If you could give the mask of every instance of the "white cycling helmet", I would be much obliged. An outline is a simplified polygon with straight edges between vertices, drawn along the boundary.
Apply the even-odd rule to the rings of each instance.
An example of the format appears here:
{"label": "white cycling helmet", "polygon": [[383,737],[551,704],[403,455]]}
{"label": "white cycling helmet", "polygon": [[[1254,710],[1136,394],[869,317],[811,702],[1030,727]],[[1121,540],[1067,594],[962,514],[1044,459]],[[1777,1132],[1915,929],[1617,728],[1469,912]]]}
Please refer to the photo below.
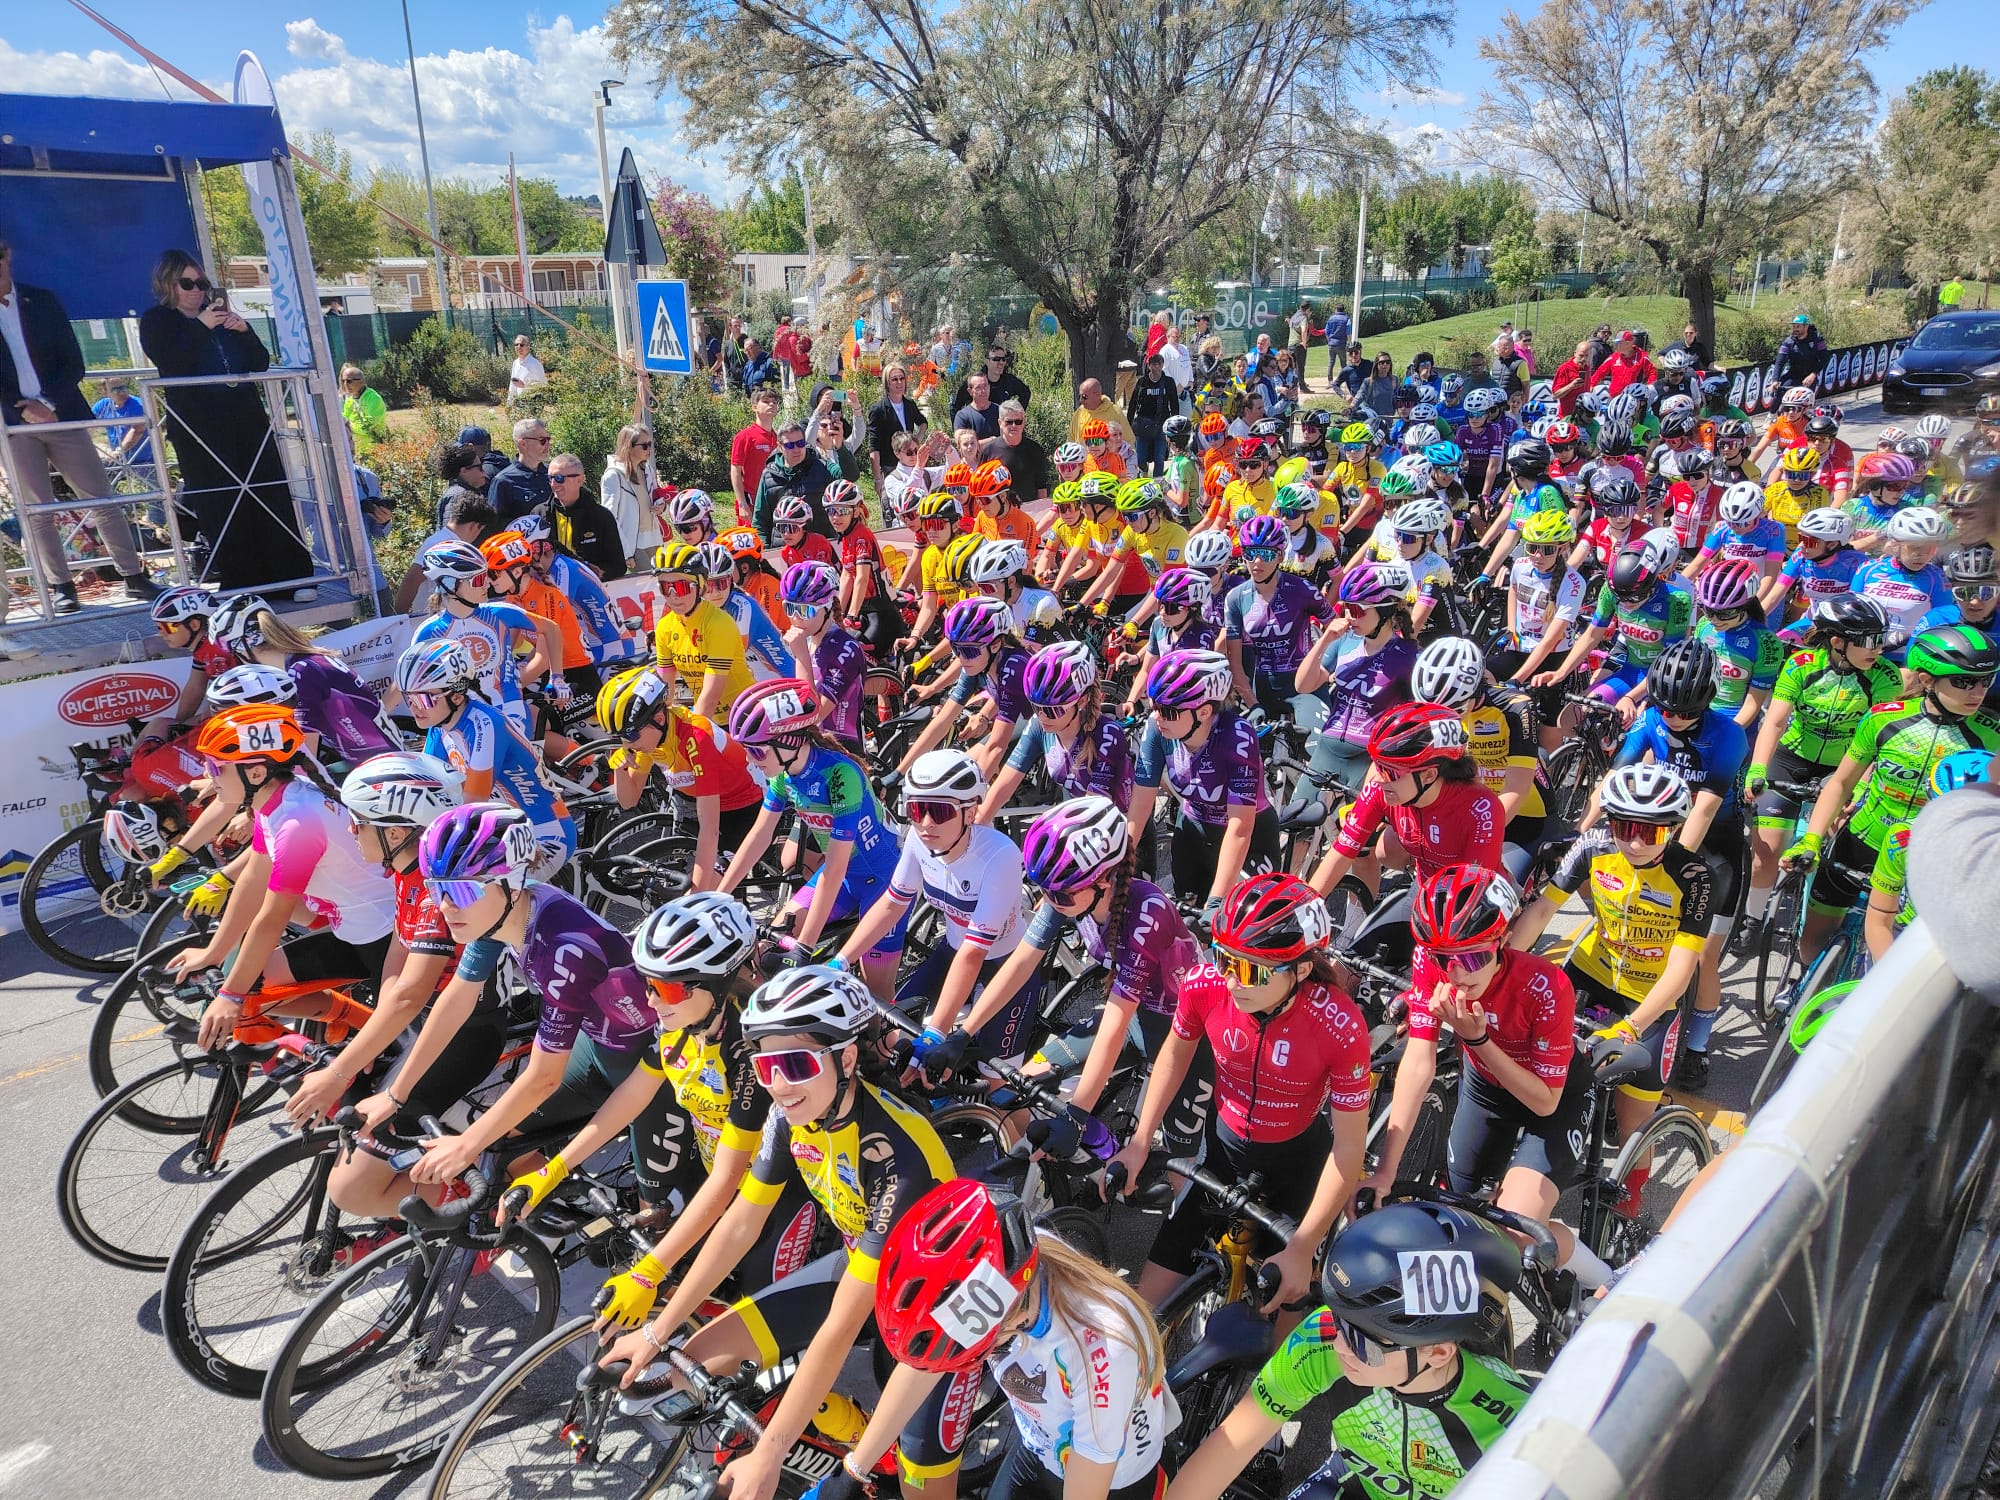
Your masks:
{"label": "white cycling helmet", "polygon": [[412,644],[398,659],[395,676],[396,688],[407,697],[413,693],[436,693],[452,691],[476,680],[476,673],[469,654],[460,642],[447,638]]}
{"label": "white cycling helmet", "polygon": [[983,799],[987,790],[986,777],[971,756],[959,750],[936,749],[919,756],[906,775],[902,789],[902,801],[905,808],[912,802],[928,800],[975,804]]}
{"label": "white cycling helmet", "polygon": [[425,577],[433,583],[451,590],[465,580],[487,574],[489,569],[485,558],[478,548],[467,542],[455,538],[434,545],[424,551],[418,560]]}
{"label": "white cycling helmet", "polygon": [[745,1004],[741,1020],[741,1035],[752,1043],[766,1037],[802,1034],[838,1047],[857,1038],[867,1026],[876,1008],[869,990],[855,975],[826,966],[814,965],[784,971],[758,987]]}
{"label": "white cycling helmet", "polygon": [[372,825],[424,829],[447,811],[464,802],[463,775],[443,759],[420,753],[392,752],[370,757],[352,770],[340,786],[340,802],[359,822]]}
{"label": "white cycling helmet", "polygon": [[712,988],[733,979],[749,961],[756,948],[758,933],[755,921],[741,902],[720,892],[703,890],[663,904],[644,919],[632,939],[632,962],[642,975],[663,981],[702,982]]}
{"label": "white cycling helmet", "polygon": [[1649,569],[1657,575],[1664,576],[1674,570],[1679,563],[1681,548],[1678,536],[1671,527],[1657,527],[1649,530],[1640,537],[1638,545]]}
{"label": "white cycling helmet", "polygon": [[1529,433],[1534,439],[1545,442],[1549,431],[1560,418],[1551,416],[1545,416],[1534,420],[1529,429]]}
{"label": "white cycling helmet", "polygon": [[1484,661],[1482,653],[1472,641],[1456,637],[1443,637],[1424,647],[1414,662],[1411,682],[1413,694],[1418,701],[1443,705],[1461,711],[1477,694],[1483,681]]}
{"label": "white cycling helmet", "polygon": [[1898,511],[1882,526],[1882,535],[1890,541],[1909,543],[1941,543],[1948,540],[1952,534],[1952,527],[1940,511],[1931,506],[1912,506]]}
{"label": "white cycling helmet", "polygon": [[1725,523],[1739,528],[1753,525],[1765,516],[1765,499],[1761,488],[1755,481],[1743,480],[1731,484],[1725,491],[1719,503],[1718,514]]}
{"label": "white cycling helmet", "polygon": [[1081,444],[1076,442],[1065,442],[1057,447],[1051,455],[1052,462],[1059,465],[1080,465],[1087,462],[1088,454]]}
{"label": "white cycling helmet", "polygon": [[1921,417],[1914,425],[1915,435],[1935,444],[1949,436],[1952,425],[1951,420],[1942,414],[1932,413]]}
{"label": "white cycling helmet", "polygon": [[1505,397],[1497,390],[1486,386],[1467,393],[1464,404],[1468,416],[1491,412],[1505,403]]}
{"label": "white cycling helmet", "polygon": [[1227,567],[1233,555],[1233,545],[1228,534],[1220,530],[1209,530],[1190,536],[1183,549],[1183,561],[1189,567],[1207,573],[1219,572]]}
{"label": "white cycling helmet", "polygon": [[1846,512],[1836,507],[1820,506],[1807,511],[1800,519],[1796,528],[1799,535],[1837,544],[1845,544],[1851,541],[1855,531],[1854,519]]}
{"label": "white cycling helmet", "polygon": [[552,542],[553,538],[548,522],[537,512],[529,511],[513,519],[509,524],[526,542],[532,545],[537,543]]}
{"label": "white cycling helmet", "polygon": [[1685,394],[1674,394],[1661,403],[1657,415],[1663,420],[1677,416],[1695,417],[1698,413],[1698,407],[1693,397]]}
{"label": "white cycling helmet", "polygon": [[154,809],[142,803],[119,802],[105,811],[102,827],[103,843],[127,865],[151,865],[165,855],[168,842]]}
{"label": "white cycling helmet", "polygon": [[290,704],[296,701],[296,683],[289,673],[281,669],[251,664],[235,667],[223,672],[207,687],[203,704],[211,711],[247,704]]}
{"label": "white cycling helmet", "polygon": [[1784,390],[1780,400],[1781,409],[1789,410],[1810,408],[1817,398],[1813,389],[1803,386],[1795,386]]}
{"label": "white cycling helmet", "polygon": [[209,638],[226,648],[241,661],[248,661],[255,649],[265,643],[260,617],[271,610],[269,603],[260,595],[240,594],[225,600],[209,617]]}
{"label": "white cycling helmet", "polygon": [[1669,372],[1684,372],[1691,367],[1692,361],[1687,351],[1683,348],[1670,348],[1662,353],[1659,363],[1661,370]]}
{"label": "white cycling helmet", "polygon": [[1607,774],[1601,786],[1600,804],[1607,816],[1658,825],[1677,823],[1685,819],[1692,807],[1692,795],[1684,778],[1671,767],[1655,763],[1640,763],[1616,768]]}
{"label": "white cycling helmet", "polygon": [[1428,422],[1411,423],[1402,436],[1402,445],[1406,451],[1421,453],[1424,448],[1442,440],[1442,434],[1435,424]]}
{"label": "white cycling helmet", "polygon": [[1024,544],[1012,538],[984,540],[976,549],[966,568],[966,579],[973,584],[998,583],[1015,577],[1026,569],[1029,560]]}
{"label": "white cycling helmet", "polygon": [[1427,457],[1421,451],[1404,454],[1390,466],[1389,472],[1401,474],[1410,479],[1413,485],[1423,486],[1429,483],[1432,473],[1432,467]]}
{"label": "white cycling helmet", "polygon": [[1430,496],[1407,501],[1392,514],[1391,523],[1397,530],[1415,533],[1437,534],[1447,530],[1451,524],[1451,513],[1444,501]]}
{"label": "white cycling helmet", "polygon": [[708,523],[712,521],[714,506],[711,496],[705,491],[697,488],[680,491],[668,503],[667,518],[671,526],[677,527]]}

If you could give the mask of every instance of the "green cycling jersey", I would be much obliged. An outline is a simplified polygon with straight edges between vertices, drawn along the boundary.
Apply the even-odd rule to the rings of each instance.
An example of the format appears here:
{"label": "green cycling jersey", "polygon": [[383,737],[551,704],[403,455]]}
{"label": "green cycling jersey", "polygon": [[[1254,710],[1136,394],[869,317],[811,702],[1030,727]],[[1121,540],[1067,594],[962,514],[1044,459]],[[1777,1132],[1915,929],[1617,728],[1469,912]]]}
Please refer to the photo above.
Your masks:
{"label": "green cycling jersey", "polygon": [[1846,753],[1868,772],[1858,791],[1859,804],[1848,826],[1851,833],[1878,852],[1894,824],[1911,822],[1930,797],[1933,770],[1947,756],[1971,748],[2000,752],[2000,722],[1982,711],[1965,720],[1946,720],[1927,713],[1922,699],[1892,701],[1876,706],[1859,721]]}
{"label": "green cycling jersey", "polygon": [[1261,1370],[1253,1388],[1254,1399],[1269,1417],[1288,1422],[1322,1394],[1333,1393],[1333,1444],[1348,1466],[1348,1475],[1371,1500],[1405,1500],[1448,1495],[1520,1411],[1530,1392],[1521,1377],[1498,1360],[1461,1350],[1459,1377],[1453,1384],[1422,1395],[1405,1395],[1384,1387],[1365,1388],[1343,1381],[1336,1347],[1333,1314],[1324,1305],[1307,1316]]}
{"label": "green cycling jersey", "polygon": [[1908,890],[1907,873],[1908,852],[1911,830],[1909,823],[1898,823],[1887,830],[1870,877],[1871,894],[1879,894],[1898,903],[1894,929],[1899,933],[1914,919],[1915,913]]}
{"label": "green cycling jersey", "polygon": [[1865,672],[1836,667],[1826,649],[1808,649],[1792,654],[1781,669],[1773,693],[1773,702],[1792,704],[1793,711],[1779,744],[1801,759],[1831,770],[1852,741],[1856,727],[1873,706],[1895,699],[1901,692],[1900,674],[1887,660],[1880,660]]}

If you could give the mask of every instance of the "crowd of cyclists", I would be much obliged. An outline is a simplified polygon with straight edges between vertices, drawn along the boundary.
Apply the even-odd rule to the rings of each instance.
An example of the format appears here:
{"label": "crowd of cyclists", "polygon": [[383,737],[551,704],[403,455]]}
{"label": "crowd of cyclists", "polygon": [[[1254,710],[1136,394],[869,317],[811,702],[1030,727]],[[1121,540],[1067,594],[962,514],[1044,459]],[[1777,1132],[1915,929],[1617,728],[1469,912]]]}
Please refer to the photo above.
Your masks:
{"label": "crowd of cyclists", "polygon": [[[186,692],[140,738],[187,744],[204,765],[203,808],[178,834],[138,803],[107,813],[106,840],[210,926],[167,961],[177,979],[210,978],[195,1050],[239,1046],[246,1003],[271,986],[372,984],[374,1015],[296,1081],[285,1111],[422,1147],[344,1155],[329,1190],[355,1227],[348,1260],[399,1236],[410,1201],[446,1208],[482,1170],[528,1227],[581,1167],[624,1141],[636,1219],[656,1242],[603,1282],[593,1357],[637,1409],[683,1415],[744,1366],[787,1375],[756,1436],[709,1454],[735,1500],[803,1490],[788,1454],[816,1430],[846,1449],[819,1500],[903,1488],[951,1500],[978,1392],[1005,1395],[1016,1439],[982,1485],[990,1496],[1208,1500],[1237,1485],[1278,1496],[1273,1458],[1331,1427],[1330,1455],[1304,1483],[1315,1497],[1445,1495],[1522,1406],[1508,1294],[1545,1232],[1578,1315],[1621,1272],[1564,1217],[1565,1194],[1607,1168],[1584,1151],[1598,1060],[1617,1053],[1616,1137],[1634,1137],[1670,1092],[1706,1088],[1728,957],[1762,950],[1785,923],[1802,972],[1850,918],[1878,956],[1910,914],[1901,875],[1911,819],[1936,790],[1983,777],[2000,740],[1991,513],[2000,502],[2000,401],[1988,397],[1962,442],[1939,416],[1851,451],[1839,408],[1799,386],[1760,435],[1717,378],[1670,350],[1655,380],[1563,394],[1411,375],[1389,420],[1243,420],[1239,392],[1214,384],[1167,424],[1157,475],[1099,421],[1056,451],[1048,514],[1023,510],[999,462],[931,470],[876,514],[853,482],[776,504],[764,535],[695,488],[668,499],[652,642],[633,636],[540,516],[420,554],[434,597],[380,697],[258,599],[171,589],[153,607],[162,636],[193,659]],[[1256,1189],[1261,1274],[1247,1300],[1270,1332],[1239,1399],[1194,1440],[1177,1442],[1181,1368],[1155,1317],[1211,1252],[1218,1211],[1187,1165]],[[955,1159],[937,1112],[982,1086],[1017,1142],[1059,1121],[1076,1143],[1061,1161],[1146,1238],[1123,1273],[1004,1178]],[[599,853],[646,815],[671,823],[674,894],[622,925],[610,916]],[[840,1425],[835,1388],[857,1344],[888,1356],[873,1411]],[[1628,1217],[1651,1203],[1643,1159],[1617,1183]],[[1809,901],[1795,913],[1773,890],[1809,870]],[[527,1008],[533,1042],[508,1053],[509,1019]]]}

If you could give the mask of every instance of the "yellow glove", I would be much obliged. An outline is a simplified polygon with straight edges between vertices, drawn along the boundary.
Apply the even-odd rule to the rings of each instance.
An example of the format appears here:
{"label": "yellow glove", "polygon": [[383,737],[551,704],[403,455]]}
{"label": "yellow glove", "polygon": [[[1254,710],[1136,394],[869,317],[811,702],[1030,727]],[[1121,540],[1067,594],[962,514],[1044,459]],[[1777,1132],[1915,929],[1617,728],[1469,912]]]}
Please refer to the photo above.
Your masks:
{"label": "yellow glove", "polygon": [[1621,1020],[1606,1027],[1597,1030],[1592,1033],[1593,1040],[1617,1038],[1636,1043],[1641,1039],[1628,1021]]}
{"label": "yellow glove", "polygon": [[612,752],[608,759],[609,766],[615,770],[629,767],[640,772],[650,771],[656,760],[654,753],[639,750],[633,747],[624,747]]}
{"label": "yellow glove", "polygon": [[231,879],[221,871],[214,871],[188,895],[183,909],[189,917],[211,918],[220,914],[232,887]]}
{"label": "yellow glove", "polygon": [[1110,604],[1108,600],[1099,600],[1091,606],[1092,613],[1099,618],[1103,618],[1109,614]]}
{"label": "yellow glove", "polygon": [[150,881],[155,884],[161,883],[176,870],[190,861],[192,855],[178,846],[171,846],[160,859],[147,867],[146,873]]}
{"label": "yellow glove", "polygon": [[1140,626],[1128,621],[1121,626],[1121,633],[1126,640],[1136,642],[1140,637]]}
{"label": "yellow glove", "polygon": [[530,1196],[520,1211],[523,1215],[536,1209],[556,1187],[566,1180],[570,1169],[559,1152],[551,1156],[541,1169],[517,1177],[510,1185],[509,1192],[519,1189],[525,1190]]}
{"label": "yellow glove", "polygon": [[636,1328],[652,1311],[666,1268],[649,1253],[643,1256],[630,1271],[606,1279],[599,1315],[614,1326],[627,1329]]}

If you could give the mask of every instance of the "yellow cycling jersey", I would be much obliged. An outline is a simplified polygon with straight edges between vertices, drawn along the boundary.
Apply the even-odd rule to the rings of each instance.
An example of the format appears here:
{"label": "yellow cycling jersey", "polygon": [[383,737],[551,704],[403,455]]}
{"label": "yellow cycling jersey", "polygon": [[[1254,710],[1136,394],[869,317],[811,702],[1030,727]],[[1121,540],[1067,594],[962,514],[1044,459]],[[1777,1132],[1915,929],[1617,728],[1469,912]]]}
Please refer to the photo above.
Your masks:
{"label": "yellow cycling jersey", "polygon": [[1806,511],[1831,504],[1831,499],[1827,491],[1816,483],[1803,491],[1794,491],[1781,476],[1769,482],[1764,491],[1767,515],[1784,527],[1787,549],[1797,545],[1797,524]]}
{"label": "yellow cycling jersey", "polygon": [[1337,494],[1343,516],[1350,516],[1364,507],[1371,492],[1378,492],[1381,481],[1387,474],[1386,466],[1372,459],[1358,465],[1344,460],[1331,468],[1328,487]]}
{"label": "yellow cycling jersey", "polygon": [[964,590],[944,581],[943,574],[946,548],[926,543],[921,554],[921,589],[923,593],[936,595],[941,609],[946,608],[967,596]]}
{"label": "yellow cycling jersey", "polygon": [[664,1078],[694,1126],[697,1148],[706,1169],[712,1169],[718,1147],[752,1153],[758,1146],[770,1108],[770,1095],[756,1083],[749,1048],[743,1041],[737,1011],[726,1004],[722,1036],[712,1039],[688,1030],[662,1035],[656,1057],[646,1059],[641,1065],[654,1076]]}
{"label": "yellow cycling jersey", "polygon": [[1615,842],[1606,824],[1601,823],[1579,837],[1549,881],[1549,889],[1566,897],[1581,891],[1592,921],[1579,937],[1567,960],[1581,972],[1635,1005],[1642,1002],[1663,973],[1675,947],[1701,951],[1711,927],[1712,876],[1703,857],[1672,842],[1659,862],[1635,867]]}
{"label": "yellow cycling jersey", "polygon": [[662,668],[671,667],[690,696],[699,696],[705,675],[713,671],[723,676],[724,688],[719,707],[726,708],[752,683],[741,635],[727,612],[703,600],[687,617],[667,609],[655,626],[656,661]]}
{"label": "yellow cycling jersey", "polygon": [[1260,515],[1270,514],[1275,500],[1276,486],[1269,480],[1261,480],[1254,484],[1238,479],[1230,482],[1224,491],[1223,500],[1224,516],[1232,527],[1236,524],[1239,510],[1246,505],[1251,506]]}
{"label": "yellow cycling jersey", "polygon": [[[1489,689],[1489,701],[1461,715],[1482,785],[1497,798],[1502,793],[1510,769],[1539,768],[1538,741],[1532,706],[1527,694],[1517,689]],[[1533,778],[1514,809],[1513,817],[1543,817],[1546,811],[1538,775]]]}
{"label": "yellow cycling jersey", "polygon": [[1165,569],[1181,565],[1188,534],[1184,526],[1162,519],[1155,522],[1150,532],[1142,533],[1128,526],[1120,533],[1117,543],[1118,551],[1138,556],[1150,577],[1157,579]]}

